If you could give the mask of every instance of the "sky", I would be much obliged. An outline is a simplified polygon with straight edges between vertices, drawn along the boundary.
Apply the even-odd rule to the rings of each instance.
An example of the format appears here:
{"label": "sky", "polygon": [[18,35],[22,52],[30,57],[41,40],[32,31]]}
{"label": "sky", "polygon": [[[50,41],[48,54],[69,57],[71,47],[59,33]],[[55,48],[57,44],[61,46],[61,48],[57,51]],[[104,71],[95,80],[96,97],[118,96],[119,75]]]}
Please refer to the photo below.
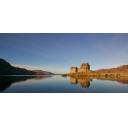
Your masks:
{"label": "sky", "polygon": [[45,33],[40,34],[38,33],[30,33],[32,34],[24,33],[25,34],[19,33],[14,33],[10,34],[4,33],[5,34],[0,33],[0,58],[2,58],[6,60],[12,64],[12,65],[29,69],[39,69],[49,71],[56,73],[64,73],[69,72],[71,66],[80,66],[82,62],[83,63],[88,63],[91,65],[91,69],[94,70],[106,68],[116,67],[122,65],[128,64],[128,34],[118,34],[120,33],[114,34],[105,34],[96,33],[98,34],[88,33],[53,33],[55,34]]}

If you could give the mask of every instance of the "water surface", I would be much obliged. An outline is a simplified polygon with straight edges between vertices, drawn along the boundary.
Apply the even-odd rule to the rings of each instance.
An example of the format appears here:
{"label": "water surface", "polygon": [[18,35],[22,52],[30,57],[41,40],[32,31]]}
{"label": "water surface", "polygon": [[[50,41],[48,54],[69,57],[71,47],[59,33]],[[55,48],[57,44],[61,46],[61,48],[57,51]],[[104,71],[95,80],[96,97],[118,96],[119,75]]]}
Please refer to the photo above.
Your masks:
{"label": "water surface", "polygon": [[119,80],[101,80],[89,78],[80,78],[78,79],[70,77],[64,77],[57,75],[59,76],[0,76],[0,92],[3,93],[94,93],[127,93],[128,91],[128,81],[127,79]]}

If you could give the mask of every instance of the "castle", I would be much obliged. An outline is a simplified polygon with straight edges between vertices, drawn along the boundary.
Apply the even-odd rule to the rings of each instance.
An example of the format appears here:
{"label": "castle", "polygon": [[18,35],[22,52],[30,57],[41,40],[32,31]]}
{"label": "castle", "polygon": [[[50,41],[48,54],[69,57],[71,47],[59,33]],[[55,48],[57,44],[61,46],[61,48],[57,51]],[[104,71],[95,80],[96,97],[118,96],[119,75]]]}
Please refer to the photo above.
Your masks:
{"label": "castle", "polygon": [[115,69],[117,70],[112,69],[100,70],[94,71],[90,70],[90,65],[88,63],[84,63],[79,67],[81,68],[75,67],[71,67],[70,70],[70,74],[69,75],[73,77],[86,77],[84,76],[88,77],[92,77],[95,78],[93,77],[98,78],[115,78],[123,76],[126,76],[124,77],[128,76],[128,75],[127,71],[126,74],[123,69],[121,72],[120,68]]}
{"label": "castle", "polygon": [[80,67],[80,68],[75,67],[71,67],[70,72],[70,74],[75,74],[77,73],[80,74],[78,73],[83,74],[91,72],[90,71],[90,65],[87,63],[83,63]]}

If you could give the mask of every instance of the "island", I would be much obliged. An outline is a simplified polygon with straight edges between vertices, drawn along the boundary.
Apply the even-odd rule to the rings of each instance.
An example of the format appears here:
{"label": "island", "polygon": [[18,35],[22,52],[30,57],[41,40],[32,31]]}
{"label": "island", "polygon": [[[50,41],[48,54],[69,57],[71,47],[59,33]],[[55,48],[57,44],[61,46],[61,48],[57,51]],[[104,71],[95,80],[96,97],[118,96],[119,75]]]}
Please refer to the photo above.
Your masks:
{"label": "island", "polygon": [[109,78],[124,77],[128,77],[128,65],[124,65],[116,68],[104,69],[96,70],[94,71],[90,70],[90,65],[88,63],[84,63],[79,67],[81,68],[75,67],[71,67],[70,70],[70,74],[69,74],[70,76],[79,77],[83,76],[90,77],[94,77],[98,78],[98,77],[102,78],[100,77],[105,78]]}

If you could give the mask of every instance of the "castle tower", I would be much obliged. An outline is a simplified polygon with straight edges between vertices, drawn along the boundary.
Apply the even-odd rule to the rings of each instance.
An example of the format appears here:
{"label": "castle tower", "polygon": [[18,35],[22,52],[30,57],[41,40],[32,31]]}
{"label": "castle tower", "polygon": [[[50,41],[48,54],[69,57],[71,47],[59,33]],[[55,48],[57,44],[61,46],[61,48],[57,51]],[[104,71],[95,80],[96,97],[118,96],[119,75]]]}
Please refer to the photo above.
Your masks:
{"label": "castle tower", "polygon": [[90,71],[90,65],[87,63],[83,63],[79,69],[78,70],[79,73],[85,73],[89,71]]}
{"label": "castle tower", "polygon": [[71,74],[77,73],[77,67],[71,67],[70,71],[70,75]]}
{"label": "castle tower", "polygon": [[84,63],[81,65],[81,69],[85,69],[87,71],[91,70],[90,69],[90,65],[88,63]]}

